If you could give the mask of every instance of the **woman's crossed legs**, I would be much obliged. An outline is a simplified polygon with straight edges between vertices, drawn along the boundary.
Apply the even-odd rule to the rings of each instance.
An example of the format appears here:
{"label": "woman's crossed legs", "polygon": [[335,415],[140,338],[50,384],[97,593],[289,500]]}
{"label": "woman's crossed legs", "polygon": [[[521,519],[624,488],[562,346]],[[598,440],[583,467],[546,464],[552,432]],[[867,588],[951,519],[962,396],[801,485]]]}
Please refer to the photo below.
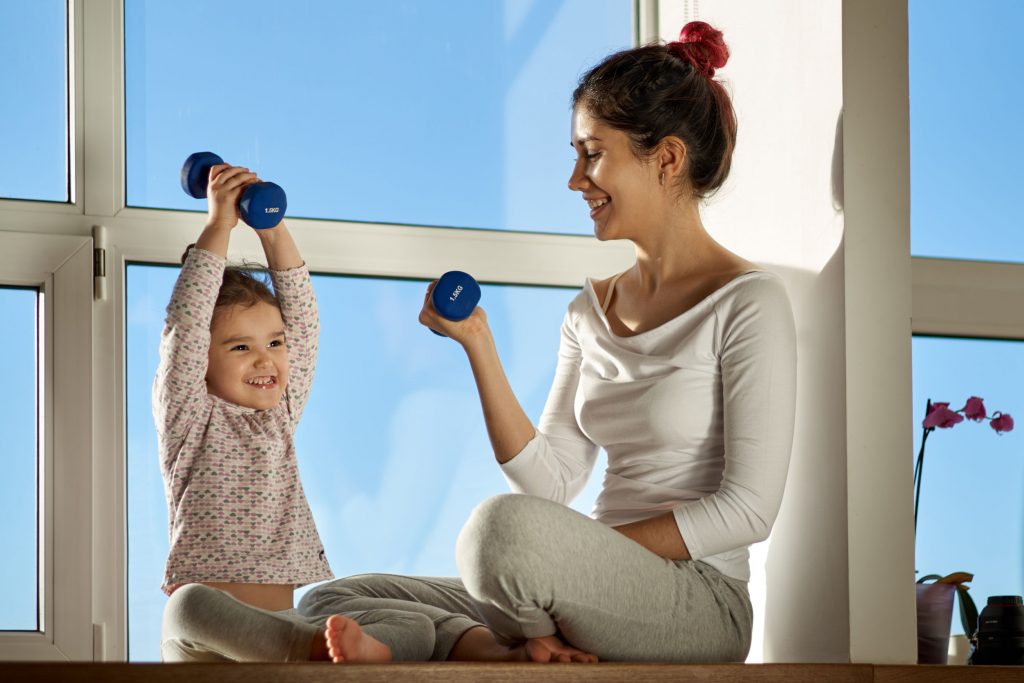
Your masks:
{"label": "woman's crossed legs", "polygon": [[427,615],[436,627],[432,660],[518,658],[539,661],[588,661],[585,652],[606,660],[700,662],[743,661],[749,648],[752,616],[745,583],[722,576],[717,570],[701,562],[664,560],[610,528],[560,504],[529,496],[510,494],[489,499],[476,508],[459,537],[456,556],[462,579],[367,574],[329,582],[310,591],[300,603],[299,612],[313,614],[341,611],[385,609]]}

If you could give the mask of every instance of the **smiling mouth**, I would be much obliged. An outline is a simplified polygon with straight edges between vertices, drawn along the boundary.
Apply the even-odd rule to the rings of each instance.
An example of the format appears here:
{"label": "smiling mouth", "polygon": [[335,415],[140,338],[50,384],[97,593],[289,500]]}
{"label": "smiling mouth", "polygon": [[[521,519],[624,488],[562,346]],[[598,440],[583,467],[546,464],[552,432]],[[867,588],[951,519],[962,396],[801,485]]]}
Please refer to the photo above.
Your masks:
{"label": "smiling mouth", "polygon": [[274,376],[257,376],[244,380],[245,383],[259,390],[266,390],[274,388],[277,386],[277,378]]}
{"label": "smiling mouth", "polygon": [[591,210],[590,215],[592,218],[611,202],[610,198],[601,198],[603,199],[587,200],[587,203]]}

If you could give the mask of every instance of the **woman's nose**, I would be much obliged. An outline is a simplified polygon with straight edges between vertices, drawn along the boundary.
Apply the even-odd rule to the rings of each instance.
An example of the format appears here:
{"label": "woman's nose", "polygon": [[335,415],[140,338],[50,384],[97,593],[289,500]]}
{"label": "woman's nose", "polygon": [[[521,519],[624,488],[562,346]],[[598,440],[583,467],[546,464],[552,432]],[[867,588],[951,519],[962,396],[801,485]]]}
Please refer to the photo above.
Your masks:
{"label": "woman's nose", "polygon": [[573,170],[568,181],[568,188],[573,191],[583,191],[589,182],[589,180],[586,175],[581,169],[581,164],[578,160],[573,167]]}

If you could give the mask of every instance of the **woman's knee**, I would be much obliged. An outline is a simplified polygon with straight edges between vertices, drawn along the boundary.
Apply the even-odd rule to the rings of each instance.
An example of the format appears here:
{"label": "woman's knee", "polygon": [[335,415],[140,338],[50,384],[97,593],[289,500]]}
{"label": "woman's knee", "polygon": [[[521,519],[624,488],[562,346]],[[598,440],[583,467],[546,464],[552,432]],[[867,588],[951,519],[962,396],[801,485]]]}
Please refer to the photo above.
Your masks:
{"label": "woman's knee", "polygon": [[519,494],[502,494],[485,500],[474,509],[459,535],[456,546],[456,556],[461,575],[471,593],[485,580],[521,573],[525,568],[521,566],[524,562],[536,557],[540,550],[539,535],[545,533],[539,524],[537,506],[548,502],[536,498]]}

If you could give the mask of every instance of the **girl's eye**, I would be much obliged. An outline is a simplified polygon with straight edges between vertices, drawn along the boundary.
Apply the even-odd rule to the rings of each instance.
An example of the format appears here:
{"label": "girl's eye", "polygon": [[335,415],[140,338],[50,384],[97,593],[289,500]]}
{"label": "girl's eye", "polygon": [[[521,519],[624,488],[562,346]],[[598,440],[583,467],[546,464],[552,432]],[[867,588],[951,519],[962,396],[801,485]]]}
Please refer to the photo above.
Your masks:
{"label": "girl's eye", "polygon": [[283,340],[272,340],[269,345],[271,348],[284,346],[284,344]]}
{"label": "girl's eye", "polygon": [[241,344],[231,347],[231,351],[243,351],[248,350],[248,349],[247,345]]}

